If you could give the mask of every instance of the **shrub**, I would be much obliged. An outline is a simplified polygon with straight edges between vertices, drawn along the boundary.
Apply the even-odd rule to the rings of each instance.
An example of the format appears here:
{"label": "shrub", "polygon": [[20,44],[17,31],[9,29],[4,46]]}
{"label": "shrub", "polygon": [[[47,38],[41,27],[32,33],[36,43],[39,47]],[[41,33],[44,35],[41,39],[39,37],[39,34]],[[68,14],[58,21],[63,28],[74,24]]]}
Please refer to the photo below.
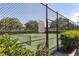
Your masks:
{"label": "shrub", "polygon": [[[55,30],[51,30],[53,31],[47,31],[50,33],[57,33],[57,31]],[[65,32],[62,30],[58,30],[58,33]]]}
{"label": "shrub", "polygon": [[9,56],[33,56],[34,54],[34,52],[28,49],[24,48],[21,44],[17,44],[17,40],[13,38],[12,38],[7,34],[3,34],[5,35],[0,35],[0,56],[6,56],[4,55]]}
{"label": "shrub", "polygon": [[49,54],[49,49],[46,47],[45,47],[43,43],[41,43],[37,45],[37,49],[36,54],[38,56],[48,56]]}
{"label": "shrub", "polygon": [[6,33],[11,34],[15,34],[26,33],[38,33],[38,32],[27,30],[0,30],[0,34],[5,34]]}
{"label": "shrub", "polygon": [[76,48],[78,48],[79,44],[79,31],[66,31],[62,33],[61,34],[60,38],[62,42],[60,43],[62,44],[64,49],[66,50],[70,50],[71,51]]}

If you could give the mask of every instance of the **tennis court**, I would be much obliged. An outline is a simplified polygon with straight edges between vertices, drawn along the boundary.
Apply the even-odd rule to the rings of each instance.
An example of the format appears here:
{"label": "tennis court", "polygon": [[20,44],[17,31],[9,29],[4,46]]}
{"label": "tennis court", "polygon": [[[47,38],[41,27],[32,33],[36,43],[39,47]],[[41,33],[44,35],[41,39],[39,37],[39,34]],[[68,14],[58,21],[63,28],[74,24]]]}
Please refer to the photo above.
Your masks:
{"label": "tennis court", "polygon": [[[12,37],[18,39],[18,43],[22,43],[23,45],[24,46],[29,49],[33,50],[34,52],[36,49],[38,44],[41,43],[45,44],[46,37],[45,39],[45,33],[32,33],[30,34],[17,34],[11,35]],[[49,47],[50,49],[54,47],[56,47],[56,34],[49,34]],[[30,43],[30,44],[29,45],[29,43]]]}

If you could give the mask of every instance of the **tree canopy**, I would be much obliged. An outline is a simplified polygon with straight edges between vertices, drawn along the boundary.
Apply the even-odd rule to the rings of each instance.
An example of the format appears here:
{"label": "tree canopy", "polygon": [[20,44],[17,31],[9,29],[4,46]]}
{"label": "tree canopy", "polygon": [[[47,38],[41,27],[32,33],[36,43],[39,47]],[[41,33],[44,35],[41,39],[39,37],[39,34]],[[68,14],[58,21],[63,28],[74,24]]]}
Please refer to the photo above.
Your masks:
{"label": "tree canopy", "polygon": [[18,18],[11,18],[7,17],[0,20],[0,26],[3,31],[3,29],[8,30],[19,29],[23,27],[22,23],[20,22]]}
{"label": "tree canopy", "polygon": [[26,27],[26,29],[37,32],[38,30],[38,25],[37,21],[33,20],[28,21],[25,25]]}
{"label": "tree canopy", "polygon": [[[59,29],[68,29],[68,24],[69,22],[67,18],[60,18],[62,17],[58,18],[58,24]],[[53,20],[50,24],[50,28],[56,28],[57,26],[56,27],[57,21],[57,20]]]}

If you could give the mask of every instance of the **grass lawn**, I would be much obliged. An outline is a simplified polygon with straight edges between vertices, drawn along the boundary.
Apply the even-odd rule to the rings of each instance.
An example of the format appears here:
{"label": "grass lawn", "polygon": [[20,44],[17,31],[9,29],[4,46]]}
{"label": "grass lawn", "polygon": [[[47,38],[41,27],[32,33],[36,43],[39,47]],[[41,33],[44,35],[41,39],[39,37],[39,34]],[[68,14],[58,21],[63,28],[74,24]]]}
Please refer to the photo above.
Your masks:
{"label": "grass lawn", "polygon": [[[43,33],[34,33],[30,34],[17,34],[11,35],[12,37],[17,38],[18,38],[20,43],[29,41],[31,36],[31,41],[32,41],[34,42],[31,42],[31,45],[25,44],[22,45],[25,46],[25,47],[34,51],[36,50],[38,44],[40,43],[44,43],[45,45],[45,34]],[[52,48],[56,46],[56,34],[49,34],[49,48]],[[32,40],[37,40],[39,41],[34,41]],[[42,40],[39,40],[40,38]]]}

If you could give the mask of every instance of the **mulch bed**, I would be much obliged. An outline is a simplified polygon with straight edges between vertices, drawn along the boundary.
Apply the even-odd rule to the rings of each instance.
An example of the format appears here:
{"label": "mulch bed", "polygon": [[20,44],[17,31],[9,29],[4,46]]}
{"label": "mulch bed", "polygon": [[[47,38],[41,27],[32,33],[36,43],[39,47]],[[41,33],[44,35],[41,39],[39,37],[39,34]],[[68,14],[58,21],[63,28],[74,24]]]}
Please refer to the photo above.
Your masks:
{"label": "mulch bed", "polygon": [[[53,56],[67,56],[72,52],[68,52],[64,51],[61,47],[58,52],[56,49],[53,53],[50,54]],[[79,50],[78,48],[75,54],[75,56],[79,56]]]}

